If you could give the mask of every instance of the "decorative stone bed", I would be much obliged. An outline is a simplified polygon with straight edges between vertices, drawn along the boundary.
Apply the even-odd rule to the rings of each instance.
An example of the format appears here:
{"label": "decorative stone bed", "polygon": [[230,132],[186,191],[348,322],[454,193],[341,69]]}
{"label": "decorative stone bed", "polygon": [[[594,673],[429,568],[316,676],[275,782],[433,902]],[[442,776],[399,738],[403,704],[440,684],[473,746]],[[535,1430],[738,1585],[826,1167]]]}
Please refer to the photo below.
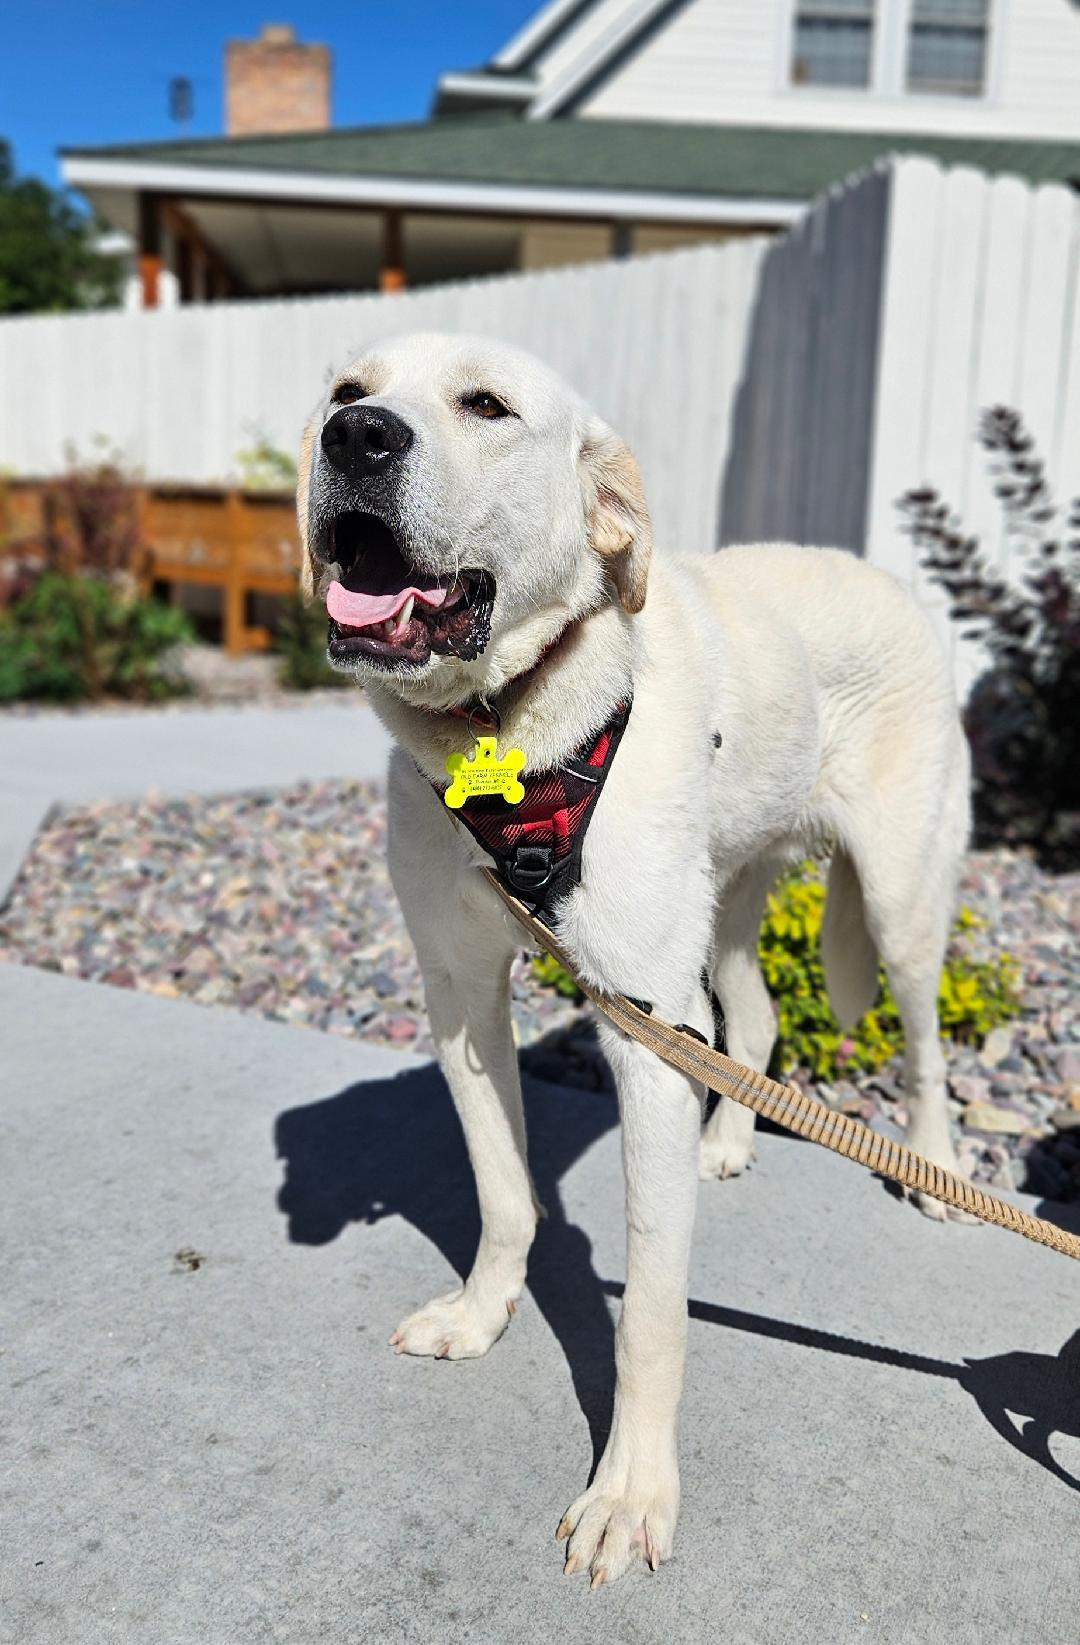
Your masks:
{"label": "decorative stone bed", "polygon": [[[96,981],[260,1013],[273,1019],[425,1052],[431,1049],[417,967],[385,869],[385,810],[375,786],[340,780],[215,799],[160,799],[81,806],[55,814],[38,837],[0,917],[0,960],[50,968]],[[1023,970],[1024,1012],[1010,1027],[995,1030],[980,1051],[956,1046],[950,1054],[952,1106],[961,1134],[961,1166],[978,1181],[1030,1189],[1052,1199],[1080,1199],[1080,873],[1053,877],[1020,853],[972,853],[967,864],[961,899],[987,922],[985,941],[1013,954]],[[539,983],[523,957],[514,966],[515,1025],[526,1068],[549,1080],[602,1091],[610,1083],[588,1013]],[[903,1118],[903,1088],[898,1066],[816,1091],[866,1118]]]}

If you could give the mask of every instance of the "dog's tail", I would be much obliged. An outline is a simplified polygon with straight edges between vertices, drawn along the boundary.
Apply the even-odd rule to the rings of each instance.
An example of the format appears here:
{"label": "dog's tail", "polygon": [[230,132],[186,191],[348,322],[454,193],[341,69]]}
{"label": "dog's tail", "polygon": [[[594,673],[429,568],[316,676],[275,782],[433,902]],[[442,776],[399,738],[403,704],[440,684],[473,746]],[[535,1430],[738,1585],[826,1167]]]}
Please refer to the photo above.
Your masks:
{"label": "dog's tail", "polygon": [[863,896],[856,868],[850,856],[838,845],[833,853],[829,870],[826,906],[822,934],[822,954],[829,999],[836,1017],[845,1029],[851,1028],[873,1004],[877,993],[878,956],[867,925]]}

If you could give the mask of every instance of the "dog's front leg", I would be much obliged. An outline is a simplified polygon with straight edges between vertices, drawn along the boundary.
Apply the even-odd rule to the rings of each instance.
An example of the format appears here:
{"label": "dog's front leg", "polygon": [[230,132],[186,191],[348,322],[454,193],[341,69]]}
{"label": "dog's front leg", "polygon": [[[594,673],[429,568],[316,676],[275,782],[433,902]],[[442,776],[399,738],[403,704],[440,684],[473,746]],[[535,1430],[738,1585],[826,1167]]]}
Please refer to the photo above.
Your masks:
{"label": "dog's front leg", "polygon": [[509,969],[520,940],[500,904],[475,870],[463,867],[461,844],[436,797],[401,750],[390,759],[390,873],[420,962],[436,1052],[460,1118],[476,1181],[482,1226],[476,1257],[466,1282],[407,1317],[389,1339],[398,1352],[453,1358],[479,1357],[502,1334],[524,1283],[525,1267],[539,1212],[527,1166],[520,1078],[511,1029]]}
{"label": "dog's front leg", "polygon": [[481,1217],[481,1236],[473,1267],[463,1286],[435,1299],[403,1321],[390,1339],[396,1351],[455,1359],[481,1356],[504,1331],[524,1283],[527,1256],[535,1230],[538,1210],[526,1162],[524,1122],[519,1075],[510,1022],[509,968],[512,951],[497,928],[486,942],[473,940],[460,948],[453,974],[443,963],[422,959],[429,1016],[438,1057],[460,1117],[476,1181]]}
{"label": "dog's front leg", "polygon": [[675,1434],[686,1352],[688,1259],[696,1203],[701,1106],[698,1088],[635,1043],[606,1027],[602,1029],[606,1051],[616,1075],[622,1123],[628,1236],[626,1288],[616,1335],[617,1382],[611,1434],[591,1487],[568,1509],[557,1534],[568,1535],[567,1574],[589,1568],[594,1586],[619,1577],[637,1557],[645,1557],[653,1568],[670,1555],[680,1499]]}

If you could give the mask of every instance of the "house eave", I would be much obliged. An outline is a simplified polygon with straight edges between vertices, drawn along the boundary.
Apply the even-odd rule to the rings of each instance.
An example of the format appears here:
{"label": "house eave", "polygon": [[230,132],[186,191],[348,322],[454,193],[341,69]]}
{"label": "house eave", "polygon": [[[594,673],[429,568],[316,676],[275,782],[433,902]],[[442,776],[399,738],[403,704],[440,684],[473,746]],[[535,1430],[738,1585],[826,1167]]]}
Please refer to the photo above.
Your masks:
{"label": "house eave", "polygon": [[545,49],[552,35],[573,19],[574,14],[582,8],[581,0],[550,0],[511,38],[492,60],[494,66],[499,69],[513,69]]}
{"label": "house eave", "polygon": [[569,63],[531,102],[527,113],[530,119],[548,119],[567,108],[584,87],[597,81],[643,29],[647,28],[662,11],[667,0],[628,0],[622,11],[595,42]]}
{"label": "house eave", "polygon": [[438,98],[466,97],[471,100],[479,99],[518,105],[529,102],[536,94],[537,88],[535,81],[530,78],[486,73],[449,72],[440,76],[437,85]]}
{"label": "house eave", "polygon": [[447,181],[414,177],[346,176],[297,171],[113,159],[72,154],[61,157],[64,182],[74,188],[208,198],[344,205],[528,217],[749,227],[785,226],[796,220],[806,209],[805,200],[585,187]]}

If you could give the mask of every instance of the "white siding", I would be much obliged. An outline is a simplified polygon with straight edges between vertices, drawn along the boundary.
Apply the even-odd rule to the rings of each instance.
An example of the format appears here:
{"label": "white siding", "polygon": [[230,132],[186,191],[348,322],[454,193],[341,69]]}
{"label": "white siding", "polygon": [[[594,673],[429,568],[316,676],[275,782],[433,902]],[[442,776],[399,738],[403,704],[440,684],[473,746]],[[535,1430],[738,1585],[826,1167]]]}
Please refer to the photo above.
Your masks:
{"label": "white siding", "polygon": [[[993,0],[987,94],[981,98],[901,95],[906,18],[911,0],[878,0],[880,49],[876,55],[876,87],[864,92],[789,85],[793,0],[688,0],[670,10],[642,42],[574,111],[584,116],[790,127],[1080,140],[1080,8],[1068,0]],[[565,40],[560,50],[564,64],[570,52]]]}

